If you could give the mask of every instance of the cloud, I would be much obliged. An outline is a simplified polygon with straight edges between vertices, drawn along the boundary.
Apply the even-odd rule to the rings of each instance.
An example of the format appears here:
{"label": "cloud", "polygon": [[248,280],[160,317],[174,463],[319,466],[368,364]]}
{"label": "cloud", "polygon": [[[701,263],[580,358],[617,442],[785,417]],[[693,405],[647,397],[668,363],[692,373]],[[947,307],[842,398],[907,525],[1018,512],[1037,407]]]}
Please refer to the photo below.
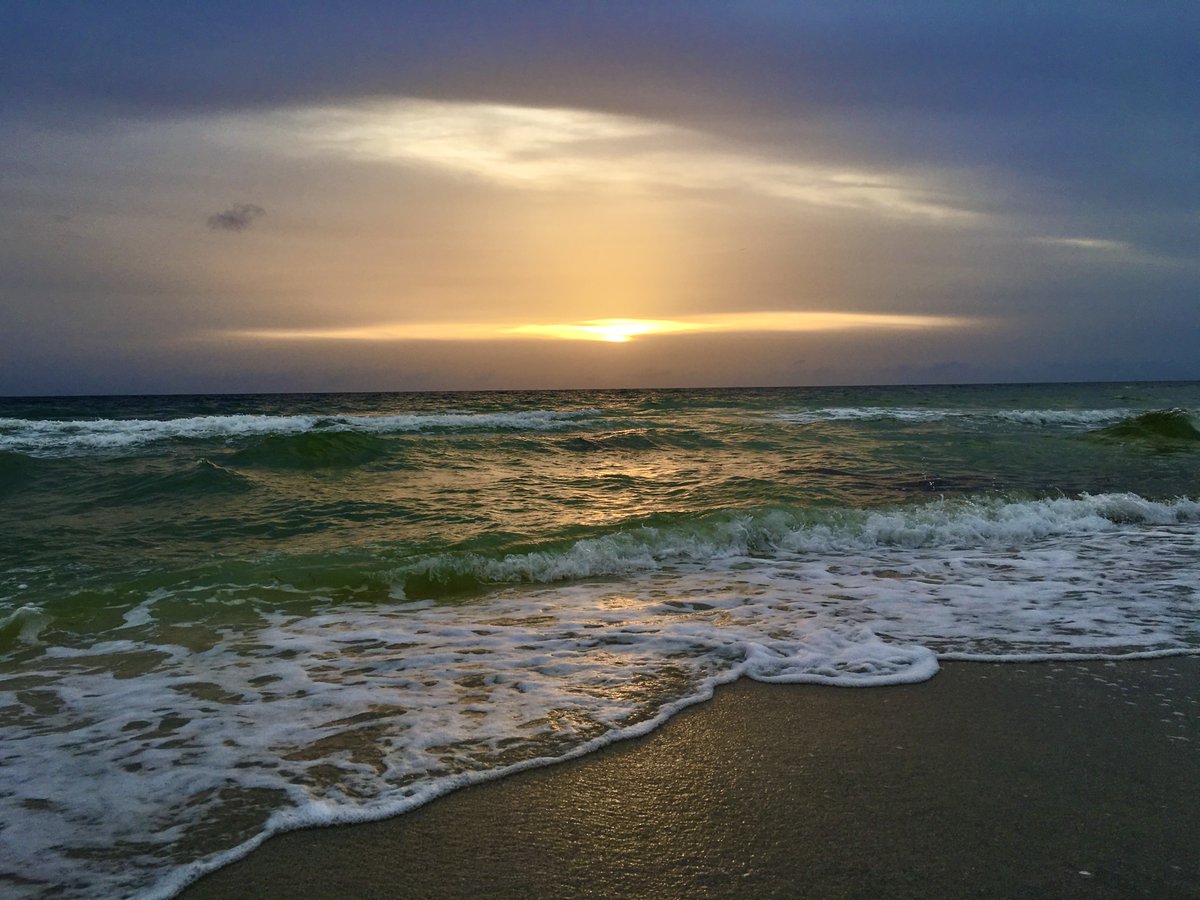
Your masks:
{"label": "cloud", "polygon": [[639,336],[697,333],[790,333],[868,329],[885,330],[912,330],[977,326],[983,324],[981,320],[964,317],[832,312],[751,311],[747,312],[681,316],[674,319],[601,319],[578,322],[521,324],[454,322],[427,322],[384,324],[362,327],[314,329],[255,329],[226,332],[228,336],[258,340],[347,340],[351,341],[438,340],[489,340],[535,338],[626,343]]}
{"label": "cloud", "polygon": [[210,229],[239,232],[248,229],[256,219],[266,214],[266,210],[256,204],[240,204],[208,217],[207,224]]}
{"label": "cloud", "polygon": [[714,135],[662,122],[577,109],[528,107],[505,104],[445,102],[408,98],[395,100],[228,115],[199,121],[204,132],[228,143],[287,154],[313,154],[405,165],[422,165],[500,185],[523,189],[580,189],[735,191],[812,206],[865,210],[900,218],[953,219],[958,222],[977,217],[953,185],[941,183],[935,172],[916,173],[817,163],[802,159],[757,154]]}
{"label": "cloud", "polygon": [[[189,5],[113,0],[109,3],[6,4],[0,51],[0,267],[0,390],[334,389],[669,383],[773,383],[1195,376],[1200,280],[1200,57],[1194,51],[1200,4],[1187,2],[1008,4],[936,0],[920,4],[751,2],[727,4],[616,0],[607,3],[433,4],[416,0],[350,0],[335,11],[311,2]],[[702,313],[805,308],[974,316],[996,327],[884,329],[882,325],[769,332],[758,322],[699,322]],[[264,226],[245,201],[277,204],[285,196],[290,209]],[[294,329],[271,339],[226,341],[230,330]],[[197,335],[223,336],[190,344],[195,354],[181,359],[175,343]],[[948,360],[975,367],[955,373],[921,369]],[[798,351],[810,362],[800,375],[790,367]]]}
{"label": "cloud", "polygon": [[1034,240],[1039,243],[1049,245],[1082,250],[1090,250],[1106,252],[1132,252],[1133,248],[1126,242],[1106,239],[1075,237],[1041,237]]}

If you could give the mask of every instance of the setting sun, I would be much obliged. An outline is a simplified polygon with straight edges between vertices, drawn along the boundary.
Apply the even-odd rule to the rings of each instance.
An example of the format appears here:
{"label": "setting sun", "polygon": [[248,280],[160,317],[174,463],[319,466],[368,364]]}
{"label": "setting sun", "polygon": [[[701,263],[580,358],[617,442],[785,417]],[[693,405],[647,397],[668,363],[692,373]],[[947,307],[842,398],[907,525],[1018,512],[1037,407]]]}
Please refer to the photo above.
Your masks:
{"label": "setting sun", "polygon": [[475,896],[788,896],[1197,894],[1200,768],[1200,245],[1200,2],[455,2],[27,2],[0,5],[0,830],[0,897]]}
{"label": "setting sun", "polygon": [[504,330],[508,334],[576,340],[587,340],[617,343],[627,343],[634,337],[651,334],[665,334],[701,330],[705,325],[669,320],[651,320],[620,318],[591,320],[577,323],[524,325]]}

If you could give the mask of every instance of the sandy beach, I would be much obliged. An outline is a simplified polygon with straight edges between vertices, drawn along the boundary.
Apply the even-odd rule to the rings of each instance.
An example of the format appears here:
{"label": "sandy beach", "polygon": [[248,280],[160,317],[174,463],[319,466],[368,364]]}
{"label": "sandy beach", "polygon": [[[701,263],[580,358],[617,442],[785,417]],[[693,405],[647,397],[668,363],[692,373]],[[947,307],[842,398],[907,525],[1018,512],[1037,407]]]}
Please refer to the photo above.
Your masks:
{"label": "sandy beach", "polygon": [[1200,54],[1200,0],[1142,3],[500,2],[108,2],[6,2],[0,24],[0,391],[0,900],[360,898],[1200,898]]}
{"label": "sandy beach", "polygon": [[1200,657],[1114,663],[946,664],[932,681],[917,685],[870,689],[762,685],[742,679],[645,738],[620,743],[584,758],[461,790],[402,817],[367,825],[302,831],[276,837],[245,859],[193,884],[183,895],[191,900],[232,897],[677,896],[983,896],[1200,897]]}

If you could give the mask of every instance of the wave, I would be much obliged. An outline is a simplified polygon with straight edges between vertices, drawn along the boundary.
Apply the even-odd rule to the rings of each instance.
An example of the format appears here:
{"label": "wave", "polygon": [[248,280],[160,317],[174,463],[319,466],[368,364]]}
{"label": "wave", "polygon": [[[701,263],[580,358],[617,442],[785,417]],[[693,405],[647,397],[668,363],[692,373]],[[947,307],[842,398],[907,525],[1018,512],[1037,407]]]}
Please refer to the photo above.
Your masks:
{"label": "wave", "polygon": [[206,459],[202,459],[186,468],[157,475],[141,474],[126,480],[112,496],[106,498],[106,502],[116,503],[158,499],[165,497],[176,501],[181,498],[244,493],[253,489],[253,482],[246,476]]}
{"label": "wave", "polygon": [[[0,641],[30,658],[31,690],[11,684],[0,739],[24,751],[13,756],[0,816],[15,822],[36,808],[40,826],[12,836],[9,867],[18,877],[61,886],[64,896],[168,896],[199,875],[248,852],[268,835],[304,826],[369,820],[403,812],[466,784],[590,752],[623,737],[649,732],[679,709],[710,696],[715,685],[746,676],[760,681],[863,686],[919,682],[935,674],[939,660],[1130,659],[1195,654],[1196,536],[1200,502],[1114,494],[1050,499],[995,498],[863,511],[761,508],[658,519],[522,552],[439,554],[396,569],[396,579],[457,571],[475,582],[574,579],[573,583],[498,590],[483,603],[407,602],[394,593],[377,603],[307,584],[314,570],[345,576],[344,554],[322,555],[298,578],[303,560],[272,557],[226,566],[212,577],[170,577],[132,593],[143,599],[94,642],[75,639],[72,627],[28,604],[0,622]],[[643,574],[613,584],[585,580],[617,571]],[[95,848],[136,847],[136,853],[100,854]],[[305,598],[277,605],[270,595]]]}
{"label": "wave", "polygon": [[1108,427],[1092,432],[1089,436],[1100,439],[1125,441],[1129,440],[1142,441],[1159,445],[1200,442],[1200,433],[1187,412],[1181,409],[1169,409],[1149,412],[1126,419]]}
{"label": "wave", "polygon": [[1130,525],[1169,525],[1200,521],[1200,502],[1185,498],[1159,503],[1130,493],[1034,500],[960,499],[876,510],[771,508],[724,511],[688,518],[634,524],[609,533],[521,552],[485,554],[461,549],[425,557],[390,572],[391,580],[411,599],[447,597],[508,583],[541,583],[627,575],[675,566],[701,566],[732,558],[865,551],[881,548],[950,548],[980,546],[1020,546],[1059,535],[1099,533]]}
{"label": "wave", "polygon": [[992,414],[995,418],[1013,423],[1040,426],[1054,425],[1069,426],[1092,426],[1121,419],[1130,414],[1128,409],[1112,408],[1114,409],[1069,409],[1065,410],[1047,409],[1014,410],[1000,411]]}
{"label": "wave", "polygon": [[600,412],[593,409],[575,410],[526,410],[507,412],[431,413],[384,415],[237,415],[201,416],[161,420],[140,419],[41,420],[0,418],[0,451],[45,455],[67,455],[75,453],[118,452],[165,440],[228,440],[268,435],[304,434],[309,432],[424,433],[471,431],[547,431],[572,427]]}
{"label": "wave", "polygon": [[693,432],[673,429],[657,429],[653,431],[627,430],[605,433],[572,436],[559,441],[558,445],[561,449],[578,453],[680,449],[706,449],[723,446],[719,440]]}
{"label": "wave", "polygon": [[836,421],[892,420],[906,422],[932,422],[963,415],[958,411],[942,409],[872,407],[829,407],[797,412],[788,412],[772,414],[771,418],[802,424],[813,424],[821,422]]}
{"label": "wave", "polygon": [[28,455],[17,452],[0,450],[0,493],[16,488],[26,481],[35,465],[35,459]]}
{"label": "wave", "polygon": [[375,460],[389,454],[391,444],[386,437],[349,431],[333,431],[311,432],[292,434],[271,434],[250,446],[234,453],[227,460],[240,466],[291,469],[313,469],[358,466]]}
{"label": "wave", "polygon": [[19,452],[0,450],[0,477],[7,473],[13,473],[25,471],[33,464],[33,458],[25,454]]}
{"label": "wave", "polygon": [[625,431],[601,435],[572,437],[561,441],[560,446],[567,450],[575,452],[590,452],[618,450],[647,450],[660,449],[665,445],[660,440],[643,432],[635,431]]}
{"label": "wave", "polygon": [[799,424],[846,421],[894,421],[912,423],[926,423],[950,420],[995,420],[1030,426],[1072,426],[1083,427],[1118,421],[1130,415],[1129,409],[1039,409],[1015,410],[982,410],[935,408],[835,407],[797,412],[778,413],[771,417]]}
{"label": "wave", "polygon": [[0,616],[0,649],[7,649],[18,642],[28,645],[32,645],[38,642],[40,632],[50,623],[51,619],[44,610],[37,606],[25,605],[14,610],[6,615]]}

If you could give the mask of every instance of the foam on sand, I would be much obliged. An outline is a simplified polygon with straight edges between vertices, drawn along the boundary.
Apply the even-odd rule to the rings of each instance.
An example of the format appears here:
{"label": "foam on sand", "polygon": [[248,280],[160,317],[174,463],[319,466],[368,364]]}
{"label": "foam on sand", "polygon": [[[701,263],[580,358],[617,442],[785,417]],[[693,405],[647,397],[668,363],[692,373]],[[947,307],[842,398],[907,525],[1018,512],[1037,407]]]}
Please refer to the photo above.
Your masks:
{"label": "foam on sand", "polygon": [[[68,896],[170,893],[198,875],[249,851],[269,834],[306,825],[361,821],[394,815],[464,784],[588,752],[623,737],[644,733],[736,677],[865,687],[924,680],[935,674],[938,658],[998,660],[1124,658],[1196,653],[1200,506],[1189,500],[1161,503],[1126,494],[1073,499],[934,504],[800,521],[795,512],[730,513],[692,528],[623,533],[573,545],[557,555],[470,561],[491,576],[568,581],[497,588],[469,602],[354,602],[299,584],[160,586],[106,634],[80,636],[28,610],[5,620],[21,662],[20,675],[0,675],[1,734],[10,793],[0,799],[3,820],[32,824],[6,836],[6,852],[23,882],[11,882],[14,896],[36,896],[49,884]],[[257,597],[286,590],[309,599],[302,613]],[[621,578],[593,578],[619,567]],[[115,846],[139,850],[112,858]]]}

